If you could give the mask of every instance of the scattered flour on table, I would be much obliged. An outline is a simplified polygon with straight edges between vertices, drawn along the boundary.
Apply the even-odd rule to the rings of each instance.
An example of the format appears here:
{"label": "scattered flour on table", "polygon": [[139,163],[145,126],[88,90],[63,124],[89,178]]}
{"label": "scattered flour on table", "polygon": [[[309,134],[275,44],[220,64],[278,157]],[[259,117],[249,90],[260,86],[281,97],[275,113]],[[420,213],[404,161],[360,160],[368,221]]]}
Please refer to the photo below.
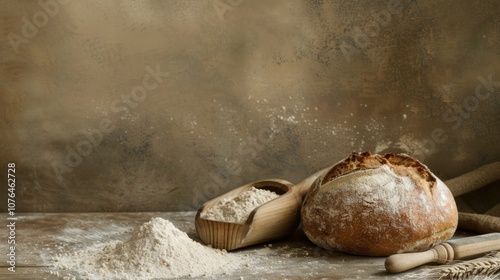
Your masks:
{"label": "scattered flour on table", "polygon": [[233,198],[223,198],[218,203],[202,214],[201,218],[209,220],[238,223],[244,223],[254,209],[265,203],[280,196],[272,191],[270,191],[253,187],[249,190],[244,192]]}
{"label": "scattered flour on table", "polygon": [[132,279],[173,278],[186,276],[195,277],[219,274],[226,274],[244,265],[249,265],[242,256],[234,256],[223,250],[214,249],[196,242],[188,237],[186,233],[176,228],[170,221],[160,218],[154,218],[145,223],[136,230],[128,241],[114,241],[97,244],[76,252],[72,255],[59,256],[54,259],[56,268],[60,270],[73,269],[87,279]]}

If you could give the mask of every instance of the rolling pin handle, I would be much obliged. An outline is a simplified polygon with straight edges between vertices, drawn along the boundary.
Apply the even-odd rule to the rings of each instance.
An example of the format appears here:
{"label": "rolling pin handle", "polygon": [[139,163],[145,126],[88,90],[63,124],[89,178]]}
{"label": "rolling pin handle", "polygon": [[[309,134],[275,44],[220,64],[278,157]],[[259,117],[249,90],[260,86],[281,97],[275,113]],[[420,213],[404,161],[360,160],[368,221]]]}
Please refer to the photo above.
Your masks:
{"label": "rolling pin handle", "polygon": [[453,259],[453,255],[454,256],[452,247],[448,244],[444,243],[438,245],[431,249],[426,251],[414,253],[408,253],[398,254],[392,255],[387,258],[385,262],[385,267],[388,272],[393,273],[397,273],[405,271],[425,264],[435,262],[440,263],[444,263]]}
{"label": "rolling pin handle", "polygon": [[443,243],[441,244],[436,246],[435,249],[437,251],[438,257],[436,263],[441,264],[447,263],[448,262],[454,259],[454,251],[452,247],[447,243]]}

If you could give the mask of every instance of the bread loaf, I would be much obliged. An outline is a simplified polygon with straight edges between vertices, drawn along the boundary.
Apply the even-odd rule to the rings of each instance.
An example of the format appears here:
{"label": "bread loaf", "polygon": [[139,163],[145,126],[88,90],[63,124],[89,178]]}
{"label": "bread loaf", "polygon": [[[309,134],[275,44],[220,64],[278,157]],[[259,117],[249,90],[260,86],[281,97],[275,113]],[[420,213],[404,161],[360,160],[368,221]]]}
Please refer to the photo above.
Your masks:
{"label": "bread loaf", "polygon": [[383,156],[367,153],[354,153],[325,171],[314,183],[305,197],[301,213],[304,232],[312,242],[321,247],[353,254],[371,256],[386,256],[397,253],[426,250],[450,238],[455,232],[458,222],[458,214],[454,198],[446,185],[433,174],[425,165],[405,154],[387,154]]}

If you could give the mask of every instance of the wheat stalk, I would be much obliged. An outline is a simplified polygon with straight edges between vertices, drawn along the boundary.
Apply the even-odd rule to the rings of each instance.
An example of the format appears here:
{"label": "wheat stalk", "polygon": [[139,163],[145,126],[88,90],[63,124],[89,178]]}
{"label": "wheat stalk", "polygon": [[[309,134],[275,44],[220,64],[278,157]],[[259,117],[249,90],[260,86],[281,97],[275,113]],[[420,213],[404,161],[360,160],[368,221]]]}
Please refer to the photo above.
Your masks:
{"label": "wheat stalk", "polygon": [[452,264],[435,266],[426,266],[418,272],[413,273],[409,272],[404,274],[404,279],[416,279],[421,280],[425,279],[454,280],[500,280],[500,252],[493,252],[480,258],[464,261],[456,261]]}
{"label": "wheat stalk", "polygon": [[500,252],[494,252],[484,257],[472,260],[459,262],[459,263],[451,265],[447,265],[440,268],[436,268],[436,270],[439,270],[440,278],[438,279],[455,279],[459,280],[464,279],[500,279]]}

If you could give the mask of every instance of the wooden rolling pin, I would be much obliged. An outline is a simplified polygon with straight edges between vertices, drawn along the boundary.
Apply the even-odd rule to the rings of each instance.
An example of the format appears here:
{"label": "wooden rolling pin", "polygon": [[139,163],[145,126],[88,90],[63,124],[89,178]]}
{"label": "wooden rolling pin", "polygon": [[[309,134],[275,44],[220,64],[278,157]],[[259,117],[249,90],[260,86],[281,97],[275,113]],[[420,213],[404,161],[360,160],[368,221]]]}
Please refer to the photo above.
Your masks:
{"label": "wooden rolling pin", "polygon": [[440,244],[427,251],[414,253],[405,253],[392,255],[387,258],[385,262],[385,267],[388,272],[395,273],[401,272],[429,263],[434,263],[443,264],[452,260],[462,259],[479,255],[491,251],[500,250],[500,233],[490,233],[487,234],[463,238],[453,240],[449,240],[445,243]]}

